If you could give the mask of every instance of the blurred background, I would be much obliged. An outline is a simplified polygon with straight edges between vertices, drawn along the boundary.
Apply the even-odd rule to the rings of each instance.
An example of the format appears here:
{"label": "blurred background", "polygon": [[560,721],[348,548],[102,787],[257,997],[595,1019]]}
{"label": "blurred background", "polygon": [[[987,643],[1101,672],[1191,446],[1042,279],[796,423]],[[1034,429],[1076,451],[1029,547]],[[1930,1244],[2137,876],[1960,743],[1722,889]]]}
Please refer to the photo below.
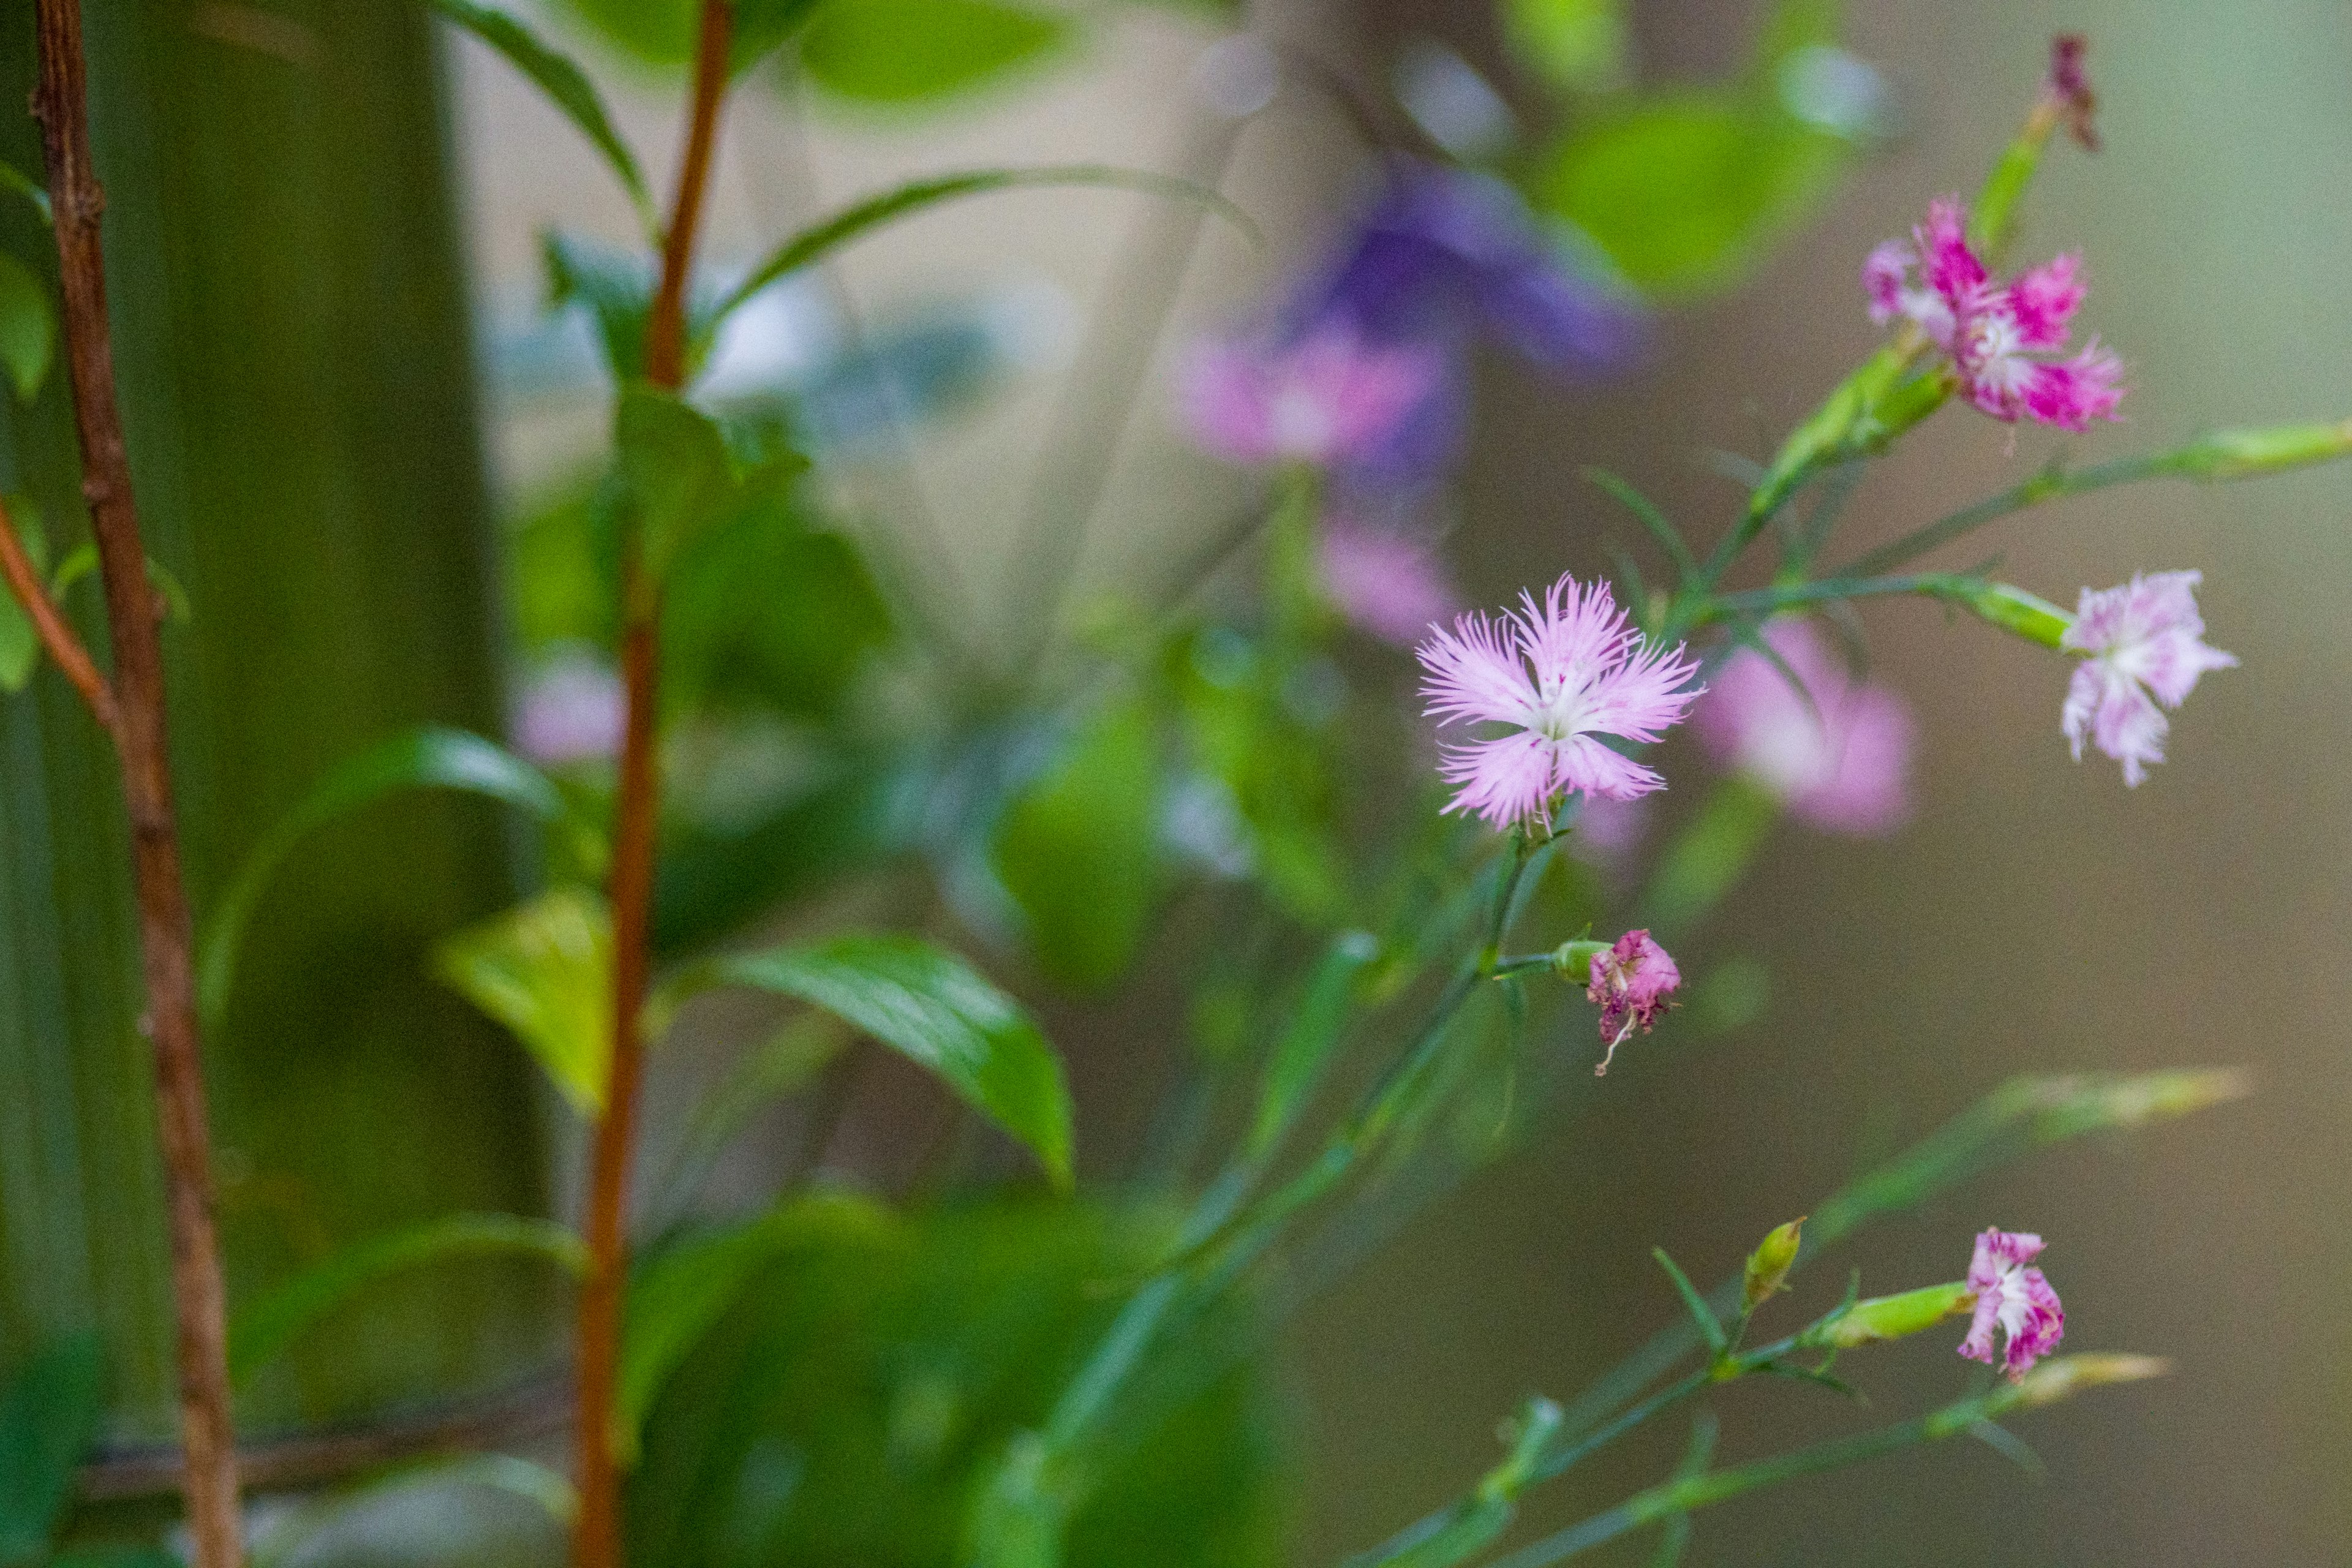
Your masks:
{"label": "blurred background", "polygon": [[[2169,763],[2128,793],[2109,764],[2068,761],[2057,719],[2063,671],[2036,650],[1907,601],[1866,608],[1873,668],[1922,721],[1915,817],[1881,841],[1783,827],[1711,921],[1708,960],[1753,959],[1769,988],[1719,1028],[1640,1039],[1595,1081],[1578,1069],[1519,1150],[1431,1205],[1287,1331],[1284,1397],[1297,1440],[1287,1529],[1301,1563],[1364,1547],[1453,1494],[1493,1460],[1496,1421],[1531,1393],[1564,1397],[1673,1313],[1661,1247],[1716,1272],[1857,1172],[2022,1071],[2246,1064],[2253,1099],[2144,1136],[2044,1153],[1861,1239],[1868,1287],[1954,1277],[1988,1225],[2040,1231],[2069,1310],[2069,1348],[2136,1349],[2176,1360],[2171,1378],[2042,1416],[2027,1434],[2049,1468],[2036,1479],[1987,1447],[1944,1448],[1802,1484],[1703,1517],[1688,1562],[1782,1564],[2326,1563],[2352,1558],[2352,1344],[2333,1293],[2352,1282],[2342,1126],[2352,1107],[2340,936],[2352,864],[2352,470],[2326,468],[2255,486],[2111,490],[1998,524],[1939,563],[1973,563],[2058,602],[2138,570],[2198,568],[2210,637],[2242,667],[2215,675],[2175,722]],[[100,104],[137,444],[163,552],[186,578],[196,621],[186,769],[200,900],[284,808],[360,743],[424,720],[496,727],[562,662],[561,616],[530,596],[534,523],[577,500],[604,436],[607,392],[583,317],[541,310],[550,225],[615,244],[632,216],[567,130],[502,61],[394,6],[147,1],[93,19],[120,89]],[[950,629],[974,668],[1014,668],[1054,619],[1188,587],[1253,500],[1248,479],[1187,444],[1174,406],[1177,367],[1200,335],[1251,321],[1364,201],[1374,176],[1353,100],[1462,155],[1527,166],[1559,119],[1566,45],[1539,70],[1528,30],[1606,7],[1365,3],[1253,12],[1073,7],[964,89],[920,94],[858,77],[845,44],[827,91],[739,95],[721,142],[710,259],[747,267],[772,238],[848,200],[942,168],[1077,161],[1162,170],[1218,186],[1266,231],[1264,248],[1192,210],[1112,191],[1028,192],[919,216],[798,279],[739,322],[711,378],[803,400],[824,485],[894,595]],[[1855,274],[1881,239],[1905,233],[1933,195],[1972,190],[2029,103],[2054,30],[2090,38],[2104,151],[2054,150],[2028,203],[2019,259],[2078,249],[2094,288],[2085,313],[2133,387],[2126,424],[2064,445],[2086,458],[2166,447],[2207,428],[2352,413],[2352,12],[2323,1],[1851,4],[1835,22],[1838,68],[1791,110],[1843,143],[1826,171],[1720,256],[1654,284],[1639,354],[1607,376],[1566,386],[1488,353],[1475,367],[1470,441],[1436,510],[1473,604],[1606,569],[1633,531],[1581,468],[1623,474],[1703,541],[1728,523],[1742,496],[1717,454],[1759,460],[1876,339]],[[232,1268],[250,1277],[335,1236],[452,1208],[564,1202],[562,1120],[535,1094],[520,1059],[425,975],[431,938],[510,899],[533,870],[487,810],[444,802],[336,829],[302,850],[216,1063]],[[57,959],[79,931],[102,945],[110,864],[88,739],[60,692],[0,703],[9,910],[0,946],[0,1223],[10,1348],[101,1312],[121,1319],[124,1433],[152,1432],[162,1344],[133,1092],[143,1069],[104,975],[76,981]],[[530,1275],[474,1274],[378,1303],[388,1331],[365,1352],[300,1362],[262,1394],[279,1422],[356,1418],[427,1394],[506,1396],[554,1360],[561,1336]],[[1907,441],[1859,490],[1841,535],[1848,552],[2018,481],[2062,444],[1948,414]],[[1725,82],[1749,69],[1767,8],[1633,0],[1590,90]],[[1155,1003],[1059,1006],[1052,1032],[1073,1061],[1083,1149],[1141,1137],[1162,1063],[1128,1047]],[[609,7],[541,5],[549,33],[577,46],[665,182],[675,157],[676,79],[618,44]],[[1528,1504],[1529,1528],[1550,1528],[1646,1483],[1671,1466],[1682,1432],[1648,1432]],[[834,1158],[859,1168],[905,1164],[928,1139],[923,1100],[883,1075],[847,1117]],[[1778,1385],[1727,1391],[1725,1452],[1845,1430],[1853,1414]],[[70,486],[56,394],[10,410],[15,487]],[[1877,1403],[1906,1411],[1953,1385],[1937,1335],[1874,1366]],[[713,1192],[752,1192],[795,1156],[780,1123],[729,1157]],[[689,1044],[650,1085],[657,1127],[710,1070]],[[310,982],[360,944],[371,994],[330,1001]],[[1840,1279],[1813,1277],[1800,1306],[1834,1301]]]}

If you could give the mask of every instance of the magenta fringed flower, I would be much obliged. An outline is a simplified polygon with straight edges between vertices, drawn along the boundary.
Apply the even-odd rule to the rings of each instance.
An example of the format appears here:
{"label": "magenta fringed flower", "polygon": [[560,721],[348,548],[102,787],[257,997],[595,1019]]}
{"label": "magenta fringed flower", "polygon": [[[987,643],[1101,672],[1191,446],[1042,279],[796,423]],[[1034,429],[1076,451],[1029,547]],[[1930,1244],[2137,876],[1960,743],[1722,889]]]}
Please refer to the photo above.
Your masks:
{"label": "magenta fringed flower", "polygon": [[2204,672],[2236,666],[2238,659],[2202,642],[2204,625],[2193,596],[2202,573],[2187,571],[2135,576],[2129,584],[2105,590],[2083,589],[2074,623],[2063,636],[2061,647],[2088,655],[2074,672],[2061,719],[2074,758],[2080,762],[2086,739],[2121,763],[2125,783],[2135,787],[2144,780],[2147,764],[2162,763],[2168,721],[2162,709],[2179,707]]}
{"label": "magenta fringed flower", "polygon": [[1964,211],[1956,198],[1934,202],[1911,244],[1889,240],[1872,252],[1862,271],[1873,320],[1883,325],[1901,316],[1915,324],[1949,360],[1964,395],[1986,414],[2012,424],[2022,416],[2067,431],[2083,432],[2093,419],[2113,419],[2122,396],[2120,361],[2093,340],[2073,359],[2046,358],[2067,348],[2071,321],[2085,294],[2078,257],[2064,254],[2003,284],[1996,281],[1965,239]]}
{"label": "magenta fringed flower", "polygon": [[1428,348],[1372,345],[1345,327],[1328,327],[1293,343],[1218,342],[1198,347],[1185,368],[1180,392],[1187,425],[1202,449],[1234,463],[1253,465],[1296,462],[1326,468],[1377,462],[1416,415],[1443,387],[1446,368],[1442,356]]}
{"label": "magenta fringed flower", "polygon": [[1601,1009],[1599,1030],[1608,1052],[1596,1068],[1596,1076],[1604,1074],[1616,1048],[1638,1027],[1646,1033],[1669,1005],[1682,978],[1673,958],[1643,929],[1625,932],[1612,947],[1591,958],[1587,997]]}
{"label": "magenta fringed flower", "polygon": [[1916,726],[1904,698],[1888,687],[1854,680],[1809,622],[1785,618],[1768,624],[1760,636],[1780,662],[1746,647],[1726,662],[1693,717],[1700,739],[1719,764],[1738,769],[1784,802],[1792,815],[1822,831],[1860,836],[1880,836],[1898,827],[1909,812],[1908,772]]}
{"label": "magenta fringed flower", "polygon": [[1445,810],[1475,813],[1497,828],[1548,820],[1553,805],[1565,792],[1623,801],[1664,787],[1660,774],[1609,748],[1599,736],[1650,744],[1683,718],[1700,689],[1685,687],[1696,668],[1680,644],[1669,650],[1648,642],[1631,627],[1605,582],[1584,585],[1564,575],[1539,603],[1525,593],[1520,609],[1494,618],[1472,613],[1430,637],[1418,649],[1428,715],[1440,722],[1507,725],[1507,731],[1444,748],[1443,775],[1458,789]]}
{"label": "magenta fringed flower", "polygon": [[[2040,1236],[1988,1229],[1979,1236],[1966,1281],[1975,1299],[1972,1324],[1958,1351],[1962,1356],[2000,1367],[2012,1381],[2021,1378],[2042,1356],[2052,1353],[2063,1337],[2064,1317],[2062,1302],[2040,1269],[2028,1266],[2044,1247]],[[1993,1340],[1997,1325],[2004,1343],[1997,1360]]]}

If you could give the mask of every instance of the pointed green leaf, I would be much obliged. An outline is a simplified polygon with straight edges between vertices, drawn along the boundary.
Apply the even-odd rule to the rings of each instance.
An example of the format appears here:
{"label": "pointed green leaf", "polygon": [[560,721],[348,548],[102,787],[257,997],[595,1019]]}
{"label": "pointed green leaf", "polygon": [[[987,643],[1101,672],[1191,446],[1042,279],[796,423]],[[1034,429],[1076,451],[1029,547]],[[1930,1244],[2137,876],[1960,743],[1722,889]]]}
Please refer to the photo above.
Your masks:
{"label": "pointed green leaf", "polygon": [[897,936],[851,936],[816,946],[721,959],[709,972],[719,981],[786,994],[831,1012],[935,1073],[971,1106],[1034,1151],[1057,1187],[1071,1184],[1072,1111],[1059,1058],[1018,1004],[956,957],[919,941]]}
{"label": "pointed green leaf", "polygon": [[719,424],[680,398],[640,383],[624,388],[615,413],[616,468],[631,505],[647,574],[658,582],[683,551],[721,525],[742,517],[754,506],[773,501],[806,463],[797,454],[770,447],[739,453]]}
{"label": "pointed green leaf", "polygon": [[498,799],[544,821],[562,818],[565,803],[554,784],[535,768],[482,737],[457,730],[431,727],[398,735],[345,763],[324,779],[256,846],[207,918],[199,956],[199,998],[207,1022],[217,1022],[226,1002],[244,927],[275,871],[298,843],[314,830],[342,815],[393,794],[415,788],[446,788]]}
{"label": "pointed green leaf", "polygon": [[443,979],[513,1032],[579,1113],[593,1118],[604,1105],[612,1050],[613,994],[611,923],[602,897],[584,888],[560,888],[444,941],[435,951],[435,967]]}
{"label": "pointed green leaf", "polygon": [[604,157],[631,199],[648,234],[658,231],[659,220],[635,156],[614,128],[595,88],[575,62],[545,44],[512,15],[472,0],[428,0],[435,9],[499,52],[544,93]]}
{"label": "pointed green leaf", "polygon": [[51,366],[55,344],[56,326],[47,287],[37,275],[13,257],[0,251],[0,367],[5,369],[19,400],[28,402],[37,395]]}
{"label": "pointed green leaf", "polygon": [[1145,938],[1160,889],[1159,740],[1151,714],[1141,703],[1125,700],[1095,716],[1070,739],[1055,763],[1022,792],[1007,810],[990,849],[998,878],[1024,918],[1030,945],[1045,973],[1074,989],[1095,991],[1126,972]]}
{"label": "pointed green leaf", "polygon": [[[567,0],[570,10],[595,27],[608,41],[646,63],[673,67],[690,63],[695,51],[700,0]],[[787,41],[809,14],[814,0],[735,0],[730,52],[731,71],[739,75]]]}
{"label": "pointed green leaf", "polygon": [[1336,936],[1319,962],[1271,1059],[1249,1144],[1254,1158],[1271,1155],[1313,1091],[1349,1018],[1360,975],[1380,953],[1378,941],[1366,931],[1353,931]]}
{"label": "pointed green leaf", "polygon": [[12,1566],[43,1562],[70,1498],[75,1469],[98,1432],[104,1391],[103,1355],[97,1333],[89,1331],[47,1345],[17,1372],[0,1396],[0,1563]]}
{"label": "pointed green leaf", "polygon": [[577,1276],[589,1266],[585,1247],[570,1228],[551,1220],[495,1214],[468,1214],[439,1218],[346,1246],[236,1312],[230,1326],[228,1359],[232,1382],[240,1385],[317,1321],[390,1277],[417,1268],[466,1258],[509,1256],[544,1258]]}
{"label": "pointed green leaf", "polygon": [[705,331],[713,331],[729,313],[772,283],[903,216],[945,202],[992,192],[1028,188],[1098,187],[1129,190],[1197,205],[1234,223],[1255,245],[1260,239],[1257,226],[1234,204],[1207,187],[1163,174],[1097,165],[1060,165],[1024,169],[977,170],[912,182],[854,205],[788,238],[714,309]]}
{"label": "pointed green leaf", "polygon": [[993,0],[826,0],[813,18],[802,43],[802,64],[814,82],[836,96],[871,104],[903,105],[971,90],[1065,47],[1075,35],[1071,23],[1056,15],[996,4]]}
{"label": "pointed green leaf", "polygon": [[1711,1351],[1719,1355],[1726,1350],[1728,1341],[1726,1331],[1711,1308],[1681,1269],[1662,1248],[1654,1248],[1653,1257],[1669,1277],[1684,1304]]}

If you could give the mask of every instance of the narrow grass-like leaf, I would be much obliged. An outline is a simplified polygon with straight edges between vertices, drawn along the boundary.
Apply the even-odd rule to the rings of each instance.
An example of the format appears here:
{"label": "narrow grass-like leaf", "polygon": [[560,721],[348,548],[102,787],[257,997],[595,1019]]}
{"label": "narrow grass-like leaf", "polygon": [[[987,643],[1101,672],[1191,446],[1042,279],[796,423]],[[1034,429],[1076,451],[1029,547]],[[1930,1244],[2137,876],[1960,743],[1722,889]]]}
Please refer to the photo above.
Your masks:
{"label": "narrow grass-like leaf", "polygon": [[902,216],[951,200],[1008,190],[1064,187],[1101,187],[1138,192],[1201,205],[1232,222],[1256,244],[1260,234],[1253,221],[1230,201],[1213,190],[1171,175],[1101,165],[1061,165],[1023,169],[977,170],[916,181],[857,203],[793,236],[765,258],[714,310],[703,331],[711,333],[728,314],[772,283]]}
{"label": "narrow grass-like leaf", "polygon": [[416,1268],[466,1258],[511,1256],[543,1258],[577,1275],[588,1266],[585,1247],[570,1228],[548,1219],[481,1213],[447,1216],[369,1238],[341,1248],[236,1313],[230,1326],[228,1360],[232,1382],[242,1384],[318,1321],[386,1279]]}
{"label": "narrow grass-like leaf", "polygon": [[1335,937],[1309,978],[1290,1023],[1273,1052],[1248,1145],[1253,1158],[1263,1159],[1272,1154],[1311,1096],[1348,1022],[1360,974],[1381,954],[1378,942],[1369,933],[1356,930]]}
{"label": "narrow grass-like leaf", "polygon": [[1019,1005],[961,960],[925,942],[898,936],[850,936],[816,945],[716,960],[707,973],[719,982],[768,990],[824,1008],[938,1075],[960,1097],[1034,1152],[1057,1187],[1071,1184],[1072,1111],[1059,1058]]}
{"label": "narrow grass-like leaf", "polygon": [[1672,1281],[1683,1304],[1711,1351],[1719,1355],[1728,1348],[1727,1333],[1711,1308],[1685,1274],[1663,1248],[1653,1248],[1653,1257]]}
{"label": "narrow grass-like leaf", "polygon": [[1696,559],[1676,529],[1654,504],[1625,479],[1606,469],[1589,465],[1580,470],[1582,477],[1620,501],[1643,526],[1665,551],[1675,568],[1677,584],[1689,581],[1699,570]]}
{"label": "narrow grass-like leaf", "polygon": [[427,0],[439,14],[464,27],[501,54],[540,89],[600,153],[629,196],[648,236],[659,232],[660,221],[635,156],[616,131],[596,89],[576,63],[547,45],[512,15],[473,0]]}
{"label": "narrow grass-like leaf", "polygon": [[200,1001],[206,1022],[216,1024],[227,1001],[242,932],[269,879],[294,847],[315,829],[361,806],[401,791],[422,788],[448,789],[488,796],[547,821],[562,816],[565,804],[555,785],[537,769],[480,736],[452,729],[426,728],[399,735],[343,763],[323,780],[257,845],[208,915],[198,963]]}
{"label": "narrow grass-like leaf", "polygon": [[[1685,1449],[1672,1476],[1675,1482],[1688,1481],[1705,1473],[1712,1461],[1719,1429],[1717,1420],[1711,1412],[1703,1411],[1696,1417]],[[1671,1515],[1661,1532],[1658,1549],[1652,1558],[1651,1568],[1678,1568],[1694,1531],[1687,1511]]]}

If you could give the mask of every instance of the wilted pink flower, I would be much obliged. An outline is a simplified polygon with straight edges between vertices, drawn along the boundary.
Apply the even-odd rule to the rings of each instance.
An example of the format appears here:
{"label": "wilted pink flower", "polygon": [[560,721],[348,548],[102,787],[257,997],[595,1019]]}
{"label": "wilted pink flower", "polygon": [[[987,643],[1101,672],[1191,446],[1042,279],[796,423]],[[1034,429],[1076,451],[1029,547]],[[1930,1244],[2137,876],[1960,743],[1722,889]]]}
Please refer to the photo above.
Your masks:
{"label": "wilted pink flower", "polygon": [[1205,343],[1196,350],[1182,375],[1181,397],[1187,422],[1197,443],[1215,456],[1240,464],[1300,462],[1324,468],[1374,461],[1444,381],[1444,356],[1431,348],[1371,345],[1345,326],[1330,326],[1295,342],[1231,342]]}
{"label": "wilted pink flower", "polygon": [[2100,143],[2092,120],[2096,101],[2083,65],[2088,40],[2081,34],[2059,34],[2053,38],[2051,69],[2045,83],[2045,97],[2062,117],[2074,139],[2087,151],[2098,151]]}
{"label": "wilted pink flower", "polygon": [[2135,576],[2129,584],[2105,590],[2082,590],[2075,621],[2063,636],[2061,647],[2089,655],[2073,674],[2061,719],[2075,761],[2080,761],[2086,738],[2121,763],[2126,784],[2136,786],[2146,777],[2145,765],[2162,762],[2168,721],[2160,708],[2178,708],[2205,671],[2236,666],[2236,657],[2207,646],[2201,639],[2204,626],[2193,595],[2202,573],[2187,571]]}
{"label": "wilted pink flower", "polygon": [[2077,257],[2064,254],[2003,284],[1996,282],[1966,241],[1964,212],[1956,197],[1933,202],[1911,245],[1889,240],[1873,250],[1862,270],[1872,319],[1883,325],[1900,316],[1910,321],[1949,358],[1964,394],[1982,411],[2009,423],[2022,416],[2079,434],[2094,419],[2113,417],[2125,391],[2118,384],[2121,362],[2093,341],[2071,360],[2033,357],[2063,351],[2070,341],[2070,321],[2085,294]]}
{"label": "wilted pink flower", "polygon": [[1661,775],[1604,746],[1599,734],[1648,744],[1682,719],[1699,690],[1684,689],[1696,668],[1679,644],[1671,650],[1646,642],[1628,623],[1604,582],[1584,586],[1563,575],[1540,603],[1523,593],[1521,609],[1493,619],[1479,614],[1463,615],[1451,631],[1438,630],[1418,648],[1428,714],[1440,722],[1490,722],[1513,726],[1512,732],[1445,748],[1442,773],[1460,787],[1446,810],[1475,812],[1496,827],[1548,819],[1551,805],[1564,791],[1626,800],[1664,786]]}
{"label": "wilted pink flower", "polygon": [[[1978,1236],[1966,1282],[1975,1297],[1972,1324],[1958,1351],[1962,1356],[2001,1367],[2012,1381],[2021,1378],[2041,1357],[2053,1352],[2063,1337],[2064,1316],[2062,1302],[2039,1268],[2026,1266],[2044,1248],[2040,1236],[1988,1229]],[[1992,1340],[1997,1324],[2005,1342],[1998,1363]]]}
{"label": "wilted pink flower", "polygon": [[1368,635],[1400,647],[1411,647],[1436,623],[1461,613],[1461,597],[1434,549],[1398,532],[1336,517],[1326,522],[1320,542],[1318,563],[1326,594],[1342,615]]}
{"label": "wilted pink flower", "polygon": [[625,700],[620,679],[602,664],[583,656],[562,656],[533,674],[523,686],[512,727],[517,748],[534,763],[551,766],[610,758],[619,751],[625,717]]}
{"label": "wilted pink flower", "polygon": [[1894,689],[1875,683],[1856,683],[1809,621],[1784,617],[1765,626],[1762,638],[1802,686],[1799,691],[1784,670],[1753,648],[1743,648],[1727,660],[1692,717],[1700,739],[1719,764],[1744,772],[1782,800],[1792,815],[1826,832],[1874,837],[1892,831],[1909,815],[1908,770],[1916,730],[1908,706]]}
{"label": "wilted pink flower", "polygon": [[1608,951],[1596,954],[1591,961],[1587,997],[1601,1009],[1599,1029],[1608,1051],[1596,1068],[1596,1076],[1604,1074],[1615,1049],[1638,1027],[1647,1033],[1659,1015],[1671,1005],[1681,977],[1673,958],[1643,929],[1626,931]]}

